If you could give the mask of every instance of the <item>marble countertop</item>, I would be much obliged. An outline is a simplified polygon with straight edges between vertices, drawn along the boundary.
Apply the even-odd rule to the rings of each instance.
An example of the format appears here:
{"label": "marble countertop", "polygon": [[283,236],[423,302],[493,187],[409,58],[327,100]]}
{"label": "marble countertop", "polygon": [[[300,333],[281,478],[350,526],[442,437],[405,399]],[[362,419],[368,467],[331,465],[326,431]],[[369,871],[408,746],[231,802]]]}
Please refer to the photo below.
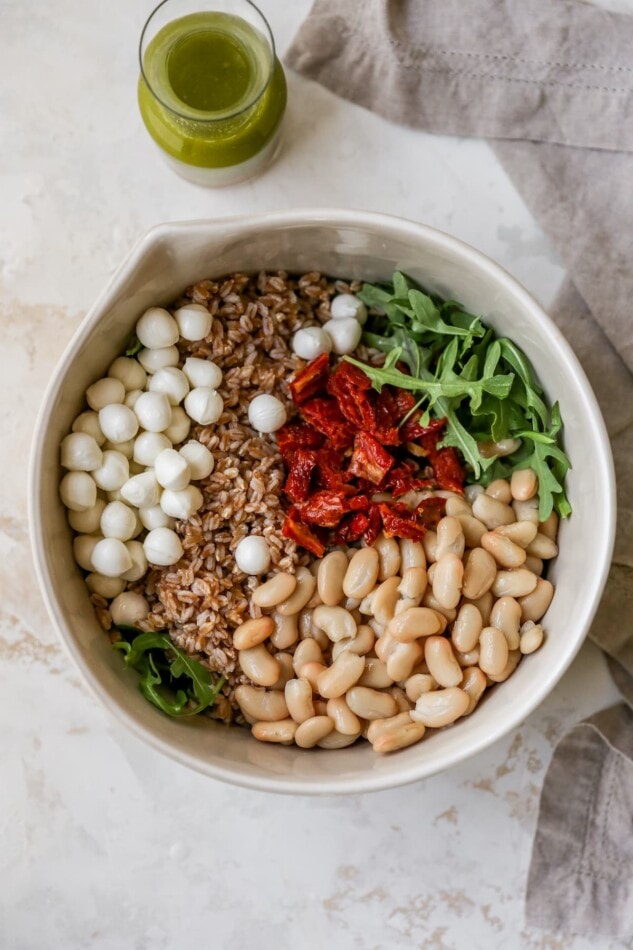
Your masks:
{"label": "marble countertop", "polygon": [[[0,356],[2,483],[0,502],[0,829],[0,947],[4,950],[163,949],[210,944],[223,950],[282,950],[438,948],[585,950],[621,944],[549,934],[525,927],[523,898],[541,785],[554,744],[570,725],[617,698],[600,653],[588,642],[555,691],[523,725],[478,757],[427,781],[397,790],[353,798],[289,799],[225,786],[195,774],[163,758],[126,732],[97,704],[60,648],[34,581],[27,529],[25,473],[34,419],[48,376],[74,330],[118,263],[146,229],[159,222],[301,206],[334,206],[393,212],[450,231],[498,260],[548,306],[564,276],[562,266],[486,143],[429,136],[394,126],[291,74],[286,146],[277,164],[261,178],[230,189],[209,192],[184,183],[163,166],[142,127],[135,104],[136,41],[152,3],[135,0],[58,0],[53,6],[29,0],[5,0],[0,6],[0,49],[6,78],[0,83],[0,318],[3,340]],[[282,52],[310,5],[308,0],[264,0]]]}

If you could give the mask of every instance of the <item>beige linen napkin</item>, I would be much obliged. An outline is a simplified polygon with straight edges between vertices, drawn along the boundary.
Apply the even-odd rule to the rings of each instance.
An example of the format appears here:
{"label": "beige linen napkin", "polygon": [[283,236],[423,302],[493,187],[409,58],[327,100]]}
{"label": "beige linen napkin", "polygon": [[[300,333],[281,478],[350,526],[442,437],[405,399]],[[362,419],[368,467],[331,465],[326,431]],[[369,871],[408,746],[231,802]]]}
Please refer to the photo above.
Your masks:
{"label": "beige linen napkin", "polygon": [[582,722],[557,745],[544,785],[528,883],[526,911],[529,923],[561,931],[622,937],[633,936],[633,479],[633,26],[633,17],[609,12],[572,0],[480,0],[475,4],[454,0],[317,0],[286,57],[288,65],[336,92],[395,121],[436,133],[486,137],[567,266],[569,277],[551,313],[580,358],[599,400],[611,438],[616,465],[619,511],[615,554],[607,588],[590,635],[609,656],[612,673],[625,701]]}

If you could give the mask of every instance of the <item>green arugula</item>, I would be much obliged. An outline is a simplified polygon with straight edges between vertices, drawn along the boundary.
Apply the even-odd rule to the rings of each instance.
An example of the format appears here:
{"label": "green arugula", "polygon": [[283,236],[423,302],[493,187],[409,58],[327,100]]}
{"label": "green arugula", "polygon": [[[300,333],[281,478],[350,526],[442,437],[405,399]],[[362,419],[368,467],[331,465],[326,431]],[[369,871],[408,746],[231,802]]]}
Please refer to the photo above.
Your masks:
{"label": "green arugula", "polygon": [[136,334],[133,334],[126,348],[125,352],[125,356],[132,357],[139,353],[142,348],[143,350],[143,345],[137,338]]}
{"label": "green arugula", "polygon": [[124,638],[113,644],[114,648],[123,651],[125,667],[133,669],[140,673],[139,688],[146,699],[166,714],[178,718],[193,716],[214,705],[225,680],[221,676],[213,682],[211,674],[202,664],[178,648],[166,633],[154,632],[143,632],[134,627],[118,624],[116,628]]}
{"label": "green arugula", "polygon": [[[364,284],[358,295],[371,312],[362,336],[364,344],[387,354],[383,367],[370,367],[350,357],[344,358],[365,371],[378,392],[385,385],[393,385],[420,394],[415,409],[421,409],[423,425],[431,416],[447,418],[447,425],[443,444],[460,450],[468,466],[470,479],[485,484],[498,477],[507,477],[517,468],[532,467],[539,477],[540,517],[544,521],[554,508],[562,518],[572,513],[564,489],[564,478],[571,464],[561,447],[562,422],[558,405],[548,408],[543,391],[525,354],[509,338],[500,338],[476,316],[469,313],[457,302],[426,293],[404,274],[395,272],[392,284]],[[480,454],[478,442],[520,439],[520,448],[507,458],[485,458]],[[398,369],[399,362],[407,367],[411,375]]]}

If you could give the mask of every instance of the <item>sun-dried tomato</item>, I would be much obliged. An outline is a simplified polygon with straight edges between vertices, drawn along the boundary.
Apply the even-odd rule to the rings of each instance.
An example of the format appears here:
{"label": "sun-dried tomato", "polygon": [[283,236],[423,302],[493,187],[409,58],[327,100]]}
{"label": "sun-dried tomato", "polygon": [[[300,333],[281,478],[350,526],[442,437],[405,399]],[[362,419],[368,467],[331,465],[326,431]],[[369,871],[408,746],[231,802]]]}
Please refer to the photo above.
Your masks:
{"label": "sun-dried tomato", "polygon": [[427,527],[435,527],[445,512],[445,499],[440,497],[431,497],[421,500],[414,511],[418,520]]}
{"label": "sun-dried tomato", "polygon": [[361,369],[343,360],[336,368],[328,380],[327,390],[336,399],[342,414],[355,429],[362,429],[373,431],[375,424],[375,415],[371,399],[374,394],[370,392],[372,384],[370,379]]}
{"label": "sun-dried tomato", "polygon": [[333,540],[334,544],[342,544],[355,542],[365,535],[370,525],[370,519],[367,514],[360,512],[351,515],[347,515],[341,522],[334,535]]}
{"label": "sun-dried tomato", "polygon": [[369,546],[373,544],[381,531],[382,525],[382,521],[379,506],[376,504],[371,504],[368,513],[368,517],[369,523],[364,533],[364,542]]}
{"label": "sun-dried tomato", "polygon": [[330,397],[313,398],[301,405],[301,412],[305,420],[325,436],[335,450],[349,447],[353,441],[353,432],[348,423],[341,413],[336,401]]}
{"label": "sun-dried tomato", "polygon": [[348,470],[351,474],[369,481],[375,485],[379,485],[386,474],[394,464],[395,459],[380,443],[374,436],[367,432],[358,432],[354,439],[354,450]]}
{"label": "sun-dried tomato", "polygon": [[375,416],[375,426],[372,430],[382,444],[387,445],[399,445],[402,440],[401,431],[398,427],[402,419],[415,405],[415,400],[411,393],[391,387],[384,387],[376,400],[374,408]]}
{"label": "sun-dried tomato", "polygon": [[317,536],[314,530],[303,524],[297,516],[296,509],[292,508],[287,512],[282,528],[282,535],[286,538],[293,540],[299,545],[309,551],[317,557],[322,557],[325,551],[326,544]]}
{"label": "sun-dried tomato", "polygon": [[391,506],[382,502],[379,507],[385,537],[398,537],[418,541],[422,539],[426,530],[425,526],[418,521],[415,515],[408,511],[405,505],[398,504]]}
{"label": "sun-dried tomato", "polygon": [[391,470],[388,474],[381,488],[390,491],[395,500],[411,491],[417,491],[435,487],[436,482],[433,478],[420,477],[416,474],[415,467],[409,463],[406,462]]}
{"label": "sun-dried tomato", "polygon": [[276,432],[277,443],[284,462],[289,466],[295,451],[299,448],[318,449],[323,445],[324,436],[310,425],[303,423],[291,423],[285,425]]}
{"label": "sun-dried tomato", "polygon": [[459,493],[463,493],[465,474],[464,470],[459,461],[456,450],[451,447],[446,447],[436,451],[432,456],[431,460],[435,474],[436,480],[440,489],[455,491]]}
{"label": "sun-dried tomato", "polygon": [[325,352],[308,364],[304,369],[297,373],[289,384],[289,386],[294,403],[299,406],[325,389],[328,379],[329,355]]}
{"label": "sun-dried tomato", "polygon": [[428,425],[422,427],[419,423],[419,415],[415,413],[402,425],[400,430],[401,436],[403,442],[412,442],[422,440],[425,446],[432,445],[434,446],[445,428],[447,422],[446,418],[430,419]]}
{"label": "sun-dried tomato", "polygon": [[342,493],[332,491],[322,490],[314,493],[304,502],[297,506],[297,510],[304,522],[325,527],[334,527],[339,524],[343,516],[350,512],[349,501]]}
{"label": "sun-dried tomato", "polygon": [[316,487],[341,492],[348,495],[353,495],[357,493],[358,489],[350,483],[354,477],[343,468],[343,452],[326,446],[316,451],[317,466],[314,478]]}
{"label": "sun-dried tomato", "polygon": [[312,475],[317,465],[317,456],[314,450],[299,448],[294,453],[284,488],[284,492],[292,502],[297,503],[305,501],[309,495]]}

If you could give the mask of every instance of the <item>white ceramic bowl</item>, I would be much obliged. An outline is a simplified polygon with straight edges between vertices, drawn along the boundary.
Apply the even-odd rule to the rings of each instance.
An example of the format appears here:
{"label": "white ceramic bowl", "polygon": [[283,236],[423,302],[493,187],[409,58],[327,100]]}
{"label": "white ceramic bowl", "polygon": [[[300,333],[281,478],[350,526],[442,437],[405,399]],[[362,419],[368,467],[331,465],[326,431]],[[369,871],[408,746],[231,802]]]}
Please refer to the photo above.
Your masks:
{"label": "white ceramic bowl", "polygon": [[[600,598],[611,557],[614,531],[615,495],[612,461],[605,427],[590,386],[569,345],[533,298],[508,274],[484,255],[444,233],[400,219],[371,213],[313,210],[264,214],[227,220],[169,224],[152,229],[135,247],[84,320],[62,358],[48,388],[35,433],[30,476],[30,520],[37,573],[51,616],[67,649],[94,692],[111,711],[137,735],[167,755],[210,776],[247,787],[290,793],[346,793],[382,789],[427,777],[478,752],[520,724],[554,687],[581,646]],[[140,313],[150,305],[168,303],[193,281],[230,272],[280,268],[297,272],[314,270],[349,278],[386,279],[397,267],[441,295],[456,299],[525,349],[551,399],[559,399],[565,426],[565,447],[574,464],[566,485],[575,512],[560,531],[560,554],[551,573],[557,590],[545,622],[548,635],[544,647],[521,664],[510,680],[496,687],[471,717],[397,754],[377,757],[366,742],[338,751],[310,751],[257,743],[245,729],[217,725],[204,717],[188,722],[172,721],[143,699],[131,673],[123,674],[121,659],[97,624],[80,571],[74,563],[66,514],[58,498],[59,444],[82,405],[87,385],[100,376],[125,344]]]}

